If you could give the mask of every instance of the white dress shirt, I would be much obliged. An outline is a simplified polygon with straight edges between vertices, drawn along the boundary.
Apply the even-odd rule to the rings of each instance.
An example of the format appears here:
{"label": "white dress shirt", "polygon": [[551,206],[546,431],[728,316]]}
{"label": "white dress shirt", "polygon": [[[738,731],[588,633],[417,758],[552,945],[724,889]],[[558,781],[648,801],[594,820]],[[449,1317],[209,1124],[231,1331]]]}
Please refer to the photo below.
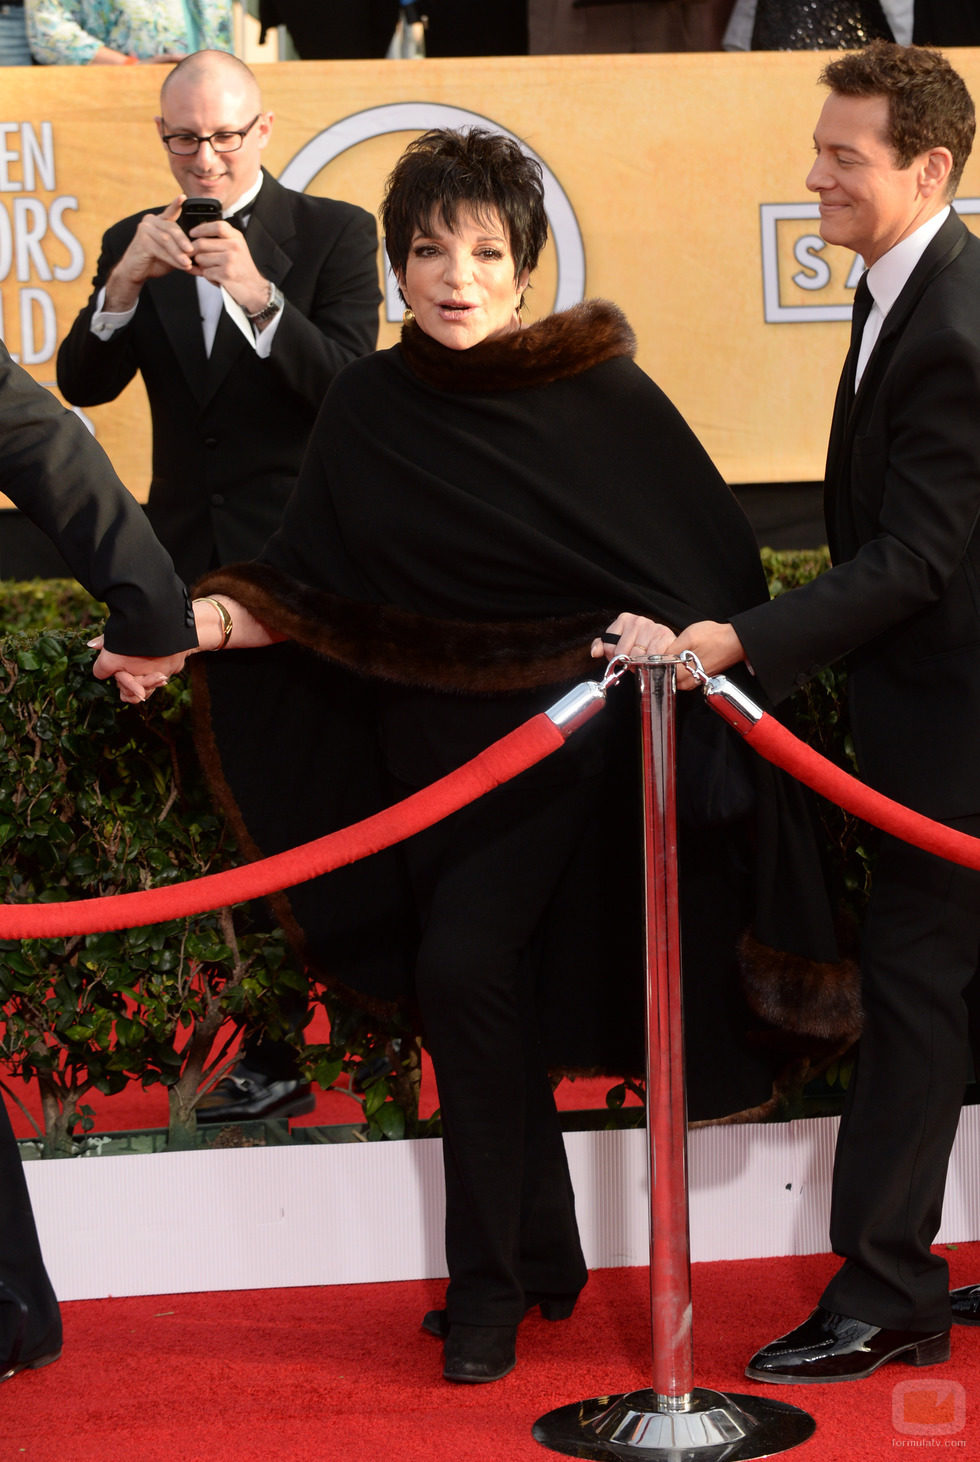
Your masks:
{"label": "white dress shirt", "polygon": [[[226,311],[260,358],[268,358],[282,311],[275,315],[261,332],[252,326],[243,310],[227,293],[225,289],[197,276],[196,282],[206,356],[210,356],[222,310]],[[126,311],[110,312],[103,309],[105,286],[100,291],[90,325],[91,331],[101,339],[108,340],[116,331],[129,323],[135,315],[137,305]],[[222,218],[239,213],[248,217],[249,207],[262,187],[261,173],[251,187],[223,211]]]}
{"label": "white dress shirt", "polygon": [[951,206],[947,206],[880,257],[867,272],[867,284],[874,302],[865,323],[856,367],[855,390],[859,384],[885,319],[929,244],[939,231],[949,214]]}

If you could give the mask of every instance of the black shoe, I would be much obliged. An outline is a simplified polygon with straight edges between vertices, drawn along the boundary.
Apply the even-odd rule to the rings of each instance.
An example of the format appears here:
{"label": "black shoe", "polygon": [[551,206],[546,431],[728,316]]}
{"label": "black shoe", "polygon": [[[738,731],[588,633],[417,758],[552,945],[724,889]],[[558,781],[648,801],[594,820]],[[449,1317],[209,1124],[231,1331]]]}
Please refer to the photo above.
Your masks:
{"label": "black shoe", "polygon": [[445,1339],[443,1376],[448,1381],[473,1384],[493,1382],[502,1378],[512,1371],[516,1363],[516,1326],[483,1326],[452,1324]]}
{"label": "black shoe", "polygon": [[264,1118],[306,1115],[314,1110],[315,1102],[310,1083],[297,1079],[272,1079],[264,1073],[253,1071],[240,1062],[230,1074],[221,1080],[214,1089],[202,1098],[197,1107],[198,1123],[210,1123],[259,1120]]}
{"label": "black shoe", "polygon": [[776,1383],[801,1383],[841,1381],[866,1378],[885,1363],[897,1359],[919,1367],[948,1361],[950,1350],[949,1331],[931,1333],[880,1328],[818,1306],[806,1322],[762,1349],[753,1357],[745,1371],[746,1376],[754,1380]]}
{"label": "black shoe", "polygon": [[950,1291],[950,1298],[953,1321],[957,1324],[976,1326],[980,1326],[980,1285],[967,1285]]}
{"label": "black shoe", "polygon": [[[573,1312],[578,1296],[577,1292],[571,1295],[538,1295],[530,1292],[526,1296],[525,1315],[538,1304],[543,1318],[549,1321],[559,1321],[569,1318]],[[446,1309],[434,1309],[425,1314],[421,1323],[421,1328],[438,1339],[444,1340],[449,1332],[449,1321]]]}
{"label": "black shoe", "polygon": [[20,1355],[16,1360],[12,1355],[8,1357],[5,1365],[0,1374],[0,1383],[8,1380],[20,1372],[29,1369],[38,1369],[48,1365],[58,1360],[62,1353],[60,1343],[53,1349],[50,1344],[45,1344],[32,1354]]}
{"label": "black shoe", "polygon": [[28,1329],[29,1313],[28,1306],[21,1296],[7,1285],[0,1283],[0,1303],[8,1303],[15,1307],[16,1319],[13,1338],[6,1356],[0,1363],[0,1383],[27,1369],[38,1369],[59,1359],[62,1349],[62,1335],[60,1318],[56,1311],[45,1335],[29,1348],[25,1348],[25,1335]]}

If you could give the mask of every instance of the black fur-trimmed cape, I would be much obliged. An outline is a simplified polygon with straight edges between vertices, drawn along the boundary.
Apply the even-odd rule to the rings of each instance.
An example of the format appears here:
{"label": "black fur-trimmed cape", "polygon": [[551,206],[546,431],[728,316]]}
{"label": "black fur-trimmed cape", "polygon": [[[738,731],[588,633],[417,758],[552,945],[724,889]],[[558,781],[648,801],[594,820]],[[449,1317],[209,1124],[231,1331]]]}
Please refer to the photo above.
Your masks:
{"label": "black fur-trimmed cape", "polygon": [[[633,333],[615,306],[591,301],[503,339],[454,353],[408,325],[398,346],[347,367],[328,394],[283,526],[256,563],[215,571],[197,592],[225,592],[248,606],[285,644],[264,650],[207,656],[201,736],[212,777],[248,846],[269,853],[347,824],[390,802],[390,774],[422,786],[557,697],[561,687],[597,672],[588,644],[621,609],[639,610],[678,627],[698,618],[724,618],[767,595],[751,529],[702,448],[670,403],[633,361]],[[291,892],[286,919],[303,932],[312,963],[377,1005],[409,993],[414,935],[398,850]],[[637,1030],[638,946],[611,927],[599,970],[574,957],[609,911],[595,886],[574,889],[560,904],[553,969],[541,972],[543,1023],[552,1064],[581,1069],[623,1069],[625,1026]],[[798,788],[759,763],[754,834],[756,849],[747,919],[762,944],[788,951],[810,969],[837,954],[817,853]],[[718,943],[731,912],[721,850],[728,832],[700,832],[689,859],[690,908],[701,908],[701,928],[686,927],[687,982],[709,1066],[733,1067],[720,1042],[741,1043],[750,1017],[733,1002],[735,927]],[[641,929],[636,887],[636,725],[628,687],[589,730],[608,783],[611,812],[602,830],[607,887],[628,889],[616,921]],[[699,1116],[732,1109],[716,1083]],[[812,1015],[812,987],[796,1019],[825,1027],[830,1017]],[[713,714],[685,696],[682,719]],[[786,1021],[789,996],[771,1004]]]}

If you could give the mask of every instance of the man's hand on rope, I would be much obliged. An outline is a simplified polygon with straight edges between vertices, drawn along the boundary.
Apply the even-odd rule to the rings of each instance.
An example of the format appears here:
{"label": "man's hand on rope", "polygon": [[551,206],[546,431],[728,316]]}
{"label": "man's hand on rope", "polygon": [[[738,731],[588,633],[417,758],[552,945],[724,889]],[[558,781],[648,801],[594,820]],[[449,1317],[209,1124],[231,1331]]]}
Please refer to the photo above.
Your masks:
{"label": "man's hand on rope", "polygon": [[[707,675],[714,675],[745,659],[745,653],[740,640],[731,624],[711,621],[700,621],[689,626],[659,652],[677,656],[684,651],[694,651]],[[695,688],[696,682],[685,668],[677,667],[677,688],[687,690]]]}

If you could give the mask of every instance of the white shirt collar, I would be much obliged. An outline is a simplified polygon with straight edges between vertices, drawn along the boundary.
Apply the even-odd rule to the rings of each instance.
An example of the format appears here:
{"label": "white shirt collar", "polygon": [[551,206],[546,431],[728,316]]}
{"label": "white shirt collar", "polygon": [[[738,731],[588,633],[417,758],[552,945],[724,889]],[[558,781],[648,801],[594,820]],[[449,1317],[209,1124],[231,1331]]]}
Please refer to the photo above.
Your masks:
{"label": "white shirt collar", "polygon": [[254,183],[223,210],[222,218],[226,218],[233,214],[247,210],[256,197],[262,186],[263,176],[260,171]]}
{"label": "white shirt collar", "polygon": [[881,0],[881,5],[894,36],[895,41],[903,45],[912,43],[913,19],[913,0]]}
{"label": "white shirt collar", "polygon": [[883,317],[888,314],[925,251],[948,217],[951,207],[947,206],[882,255],[867,272],[867,283],[875,304]]}

